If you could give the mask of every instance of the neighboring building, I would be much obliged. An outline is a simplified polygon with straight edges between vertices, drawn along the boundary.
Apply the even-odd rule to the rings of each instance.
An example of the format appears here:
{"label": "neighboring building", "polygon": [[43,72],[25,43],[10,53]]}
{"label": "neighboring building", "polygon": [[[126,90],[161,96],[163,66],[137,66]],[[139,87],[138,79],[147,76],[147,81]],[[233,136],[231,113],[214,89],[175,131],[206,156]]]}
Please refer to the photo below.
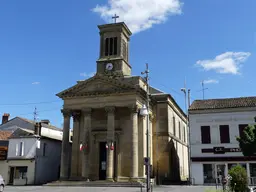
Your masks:
{"label": "neighboring building", "polygon": [[4,171],[4,175],[6,175],[6,184],[15,185],[21,185],[42,184],[57,180],[59,179],[60,162],[61,152],[62,130],[51,125],[48,120],[44,120],[36,126],[37,124],[33,121],[29,120],[20,117],[16,117],[11,120],[6,122],[0,126],[0,130],[12,130],[12,134],[9,138],[8,153],[6,161],[6,166]]}
{"label": "neighboring building", "polygon": [[233,165],[240,164],[246,169],[250,183],[256,183],[256,157],[248,158],[249,157],[244,157],[239,147],[239,144],[235,138],[243,133],[243,129],[249,124],[255,124],[254,119],[256,116],[256,97],[242,97],[240,98],[214,99],[206,100],[197,100],[193,102],[189,110],[189,114],[191,135],[190,139],[191,145],[192,177],[195,184],[215,184],[216,182],[220,182],[221,175],[227,175],[229,170]]}
{"label": "neighboring building", "polygon": [[[100,54],[97,63],[97,74],[86,80],[78,81],[76,85],[56,95],[64,100],[64,107],[62,111],[64,118],[61,175],[62,179],[114,180],[118,181],[127,180],[137,180],[145,178],[144,156],[146,158],[146,118],[141,117],[139,113],[143,105],[146,104],[146,83],[144,78],[131,75],[131,66],[129,63],[129,44],[131,33],[125,23],[120,23],[108,24],[98,26],[100,31]],[[154,176],[162,180],[175,181],[186,180],[188,176],[188,158],[187,139],[186,116],[182,110],[171,96],[150,86],[150,120],[149,124],[150,132],[150,139],[149,143],[151,162],[153,169]],[[70,117],[73,116],[74,124],[74,131],[72,139],[72,155],[67,148],[69,141]],[[71,171],[69,175],[69,158],[72,158]],[[81,143],[84,147],[83,151],[79,150]]]}
{"label": "neighboring building", "polygon": [[8,171],[6,171],[8,166],[6,161],[8,152],[8,145],[9,143],[8,138],[11,136],[12,132],[8,131],[0,131],[0,175],[2,175],[2,177],[6,180],[8,177]]}

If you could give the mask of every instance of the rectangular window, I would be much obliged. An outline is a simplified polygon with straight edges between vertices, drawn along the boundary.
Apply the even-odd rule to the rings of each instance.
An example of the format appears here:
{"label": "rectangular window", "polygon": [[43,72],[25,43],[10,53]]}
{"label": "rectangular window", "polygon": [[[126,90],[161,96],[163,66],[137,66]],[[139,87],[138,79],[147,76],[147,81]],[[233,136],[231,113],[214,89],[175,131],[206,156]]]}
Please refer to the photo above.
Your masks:
{"label": "rectangular window", "polygon": [[20,142],[19,149],[19,156],[24,156],[24,142]]}
{"label": "rectangular window", "polygon": [[230,138],[229,129],[229,125],[221,125],[219,126],[220,136],[220,142],[223,143],[230,143]]}
{"label": "rectangular window", "polygon": [[204,180],[204,184],[208,184],[215,183],[215,165],[213,164],[203,164],[203,170]]}
{"label": "rectangular window", "polygon": [[108,56],[109,54],[109,38],[106,38],[105,43],[105,56]]}
{"label": "rectangular window", "polygon": [[47,143],[44,143],[43,148],[43,156],[46,156],[46,153]]}
{"label": "rectangular window", "polygon": [[186,128],[187,127],[183,126],[184,137],[184,141],[186,144]]}
{"label": "rectangular window", "polygon": [[244,134],[244,129],[249,125],[247,124],[239,124],[239,135],[241,138]]}
{"label": "rectangular window", "polygon": [[201,126],[201,140],[202,144],[207,144],[211,143],[211,137],[210,130],[210,126]]}
{"label": "rectangular window", "polygon": [[113,38],[110,38],[110,51],[109,55],[113,55]]}
{"label": "rectangular window", "polygon": [[27,169],[29,168],[25,167],[15,167],[15,171],[14,176],[15,179],[23,179],[27,178]]}
{"label": "rectangular window", "polygon": [[117,55],[117,37],[114,37],[114,55]]}
{"label": "rectangular window", "polygon": [[179,139],[183,139],[181,137],[181,123],[179,121]]}
{"label": "rectangular window", "polygon": [[175,117],[173,117],[173,135],[176,136],[176,126]]}

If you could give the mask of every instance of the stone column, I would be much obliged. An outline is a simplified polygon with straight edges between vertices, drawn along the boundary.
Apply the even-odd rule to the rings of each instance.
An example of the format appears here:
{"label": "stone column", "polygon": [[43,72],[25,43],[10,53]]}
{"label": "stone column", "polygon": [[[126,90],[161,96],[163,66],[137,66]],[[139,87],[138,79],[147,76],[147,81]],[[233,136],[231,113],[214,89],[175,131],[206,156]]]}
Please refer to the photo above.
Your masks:
{"label": "stone column", "polygon": [[84,118],[84,128],[82,140],[83,140],[83,146],[85,147],[83,151],[82,164],[82,177],[86,179],[89,179],[89,173],[90,169],[89,156],[90,151],[89,149],[91,146],[91,142],[90,144],[89,139],[91,132],[91,108],[85,108],[84,110],[83,108]]}
{"label": "stone column", "polygon": [[139,110],[137,105],[133,105],[135,106],[130,107],[131,113],[131,174],[130,176],[132,180],[137,180],[138,176],[138,110]]}
{"label": "stone column", "polygon": [[[115,116],[114,111],[115,113],[115,108],[113,107],[106,107],[107,117],[107,143],[109,147],[108,146],[107,155],[107,180],[113,181],[114,165],[114,151],[110,149],[112,142],[114,146],[114,144],[115,124]],[[115,148],[114,150],[116,150]]]}
{"label": "stone column", "polygon": [[73,120],[73,132],[72,149],[72,154],[71,171],[71,177],[75,178],[78,177],[78,165],[79,157],[78,159],[79,151],[79,147],[80,143],[79,142],[79,127],[80,115],[80,111],[74,111],[72,112]]}
{"label": "stone column", "polygon": [[63,109],[62,110],[62,111],[64,119],[63,133],[62,144],[61,162],[60,178],[63,179],[67,179],[69,176],[69,162],[70,156],[69,149],[69,145],[70,127],[70,119],[71,113],[69,110]]}

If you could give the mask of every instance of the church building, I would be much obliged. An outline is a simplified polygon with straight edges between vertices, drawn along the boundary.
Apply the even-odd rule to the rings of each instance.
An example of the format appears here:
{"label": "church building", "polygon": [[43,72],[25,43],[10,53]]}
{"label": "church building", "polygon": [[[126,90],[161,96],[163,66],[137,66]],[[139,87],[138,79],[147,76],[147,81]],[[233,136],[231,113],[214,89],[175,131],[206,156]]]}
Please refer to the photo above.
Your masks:
{"label": "church building", "polygon": [[[98,26],[100,33],[100,53],[97,62],[97,70],[95,75],[88,79],[80,81],[75,85],[57,94],[64,102],[62,111],[64,120],[62,150],[60,178],[64,180],[81,180],[134,181],[142,180],[146,178],[145,172],[144,159],[146,155],[147,144],[146,140],[147,118],[140,115],[140,109],[146,104],[147,92],[147,84],[144,78],[140,76],[132,76],[132,65],[129,61],[129,47],[131,32],[124,22],[108,24]],[[188,150],[187,141],[188,137],[186,123],[186,115],[177,104],[171,95],[163,92],[153,87],[149,87],[150,93],[149,120],[149,154],[152,166],[151,172],[151,176],[162,181],[175,181],[186,180],[188,176]],[[71,120],[73,120],[72,143],[72,148],[69,147],[70,129]]]}

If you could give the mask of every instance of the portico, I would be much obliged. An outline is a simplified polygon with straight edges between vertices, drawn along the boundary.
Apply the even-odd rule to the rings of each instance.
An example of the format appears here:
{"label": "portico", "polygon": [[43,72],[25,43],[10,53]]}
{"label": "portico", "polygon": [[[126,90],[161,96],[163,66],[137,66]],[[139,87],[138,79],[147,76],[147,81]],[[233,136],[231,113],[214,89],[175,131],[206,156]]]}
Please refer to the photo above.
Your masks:
{"label": "portico", "polygon": [[[146,137],[144,129],[146,127],[145,122],[138,114],[140,106],[141,105],[136,104],[125,106],[116,105],[106,106],[99,108],[84,107],[80,109],[64,109],[62,110],[64,118],[64,127],[63,129],[66,141],[63,140],[62,151],[62,160],[61,173],[61,178],[80,178],[94,180],[106,180],[110,181],[125,180],[136,180],[144,178],[145,176],[144,172],[139,171],[139,167],[143,169],[143,161],[144,151],[143,147],[145,142]],[[71,118],[73,119],[73,137],[71,161],[71,173],[69,177],[67,169],[68,159],[67,157],[69,153],[65,150],[68,143],[68,137]],[[85,148],[80,152],[79,147],[81,143]],[[142,132],[138,130],[142,128]],[[142,138],[141,142],[138,138]]]}

